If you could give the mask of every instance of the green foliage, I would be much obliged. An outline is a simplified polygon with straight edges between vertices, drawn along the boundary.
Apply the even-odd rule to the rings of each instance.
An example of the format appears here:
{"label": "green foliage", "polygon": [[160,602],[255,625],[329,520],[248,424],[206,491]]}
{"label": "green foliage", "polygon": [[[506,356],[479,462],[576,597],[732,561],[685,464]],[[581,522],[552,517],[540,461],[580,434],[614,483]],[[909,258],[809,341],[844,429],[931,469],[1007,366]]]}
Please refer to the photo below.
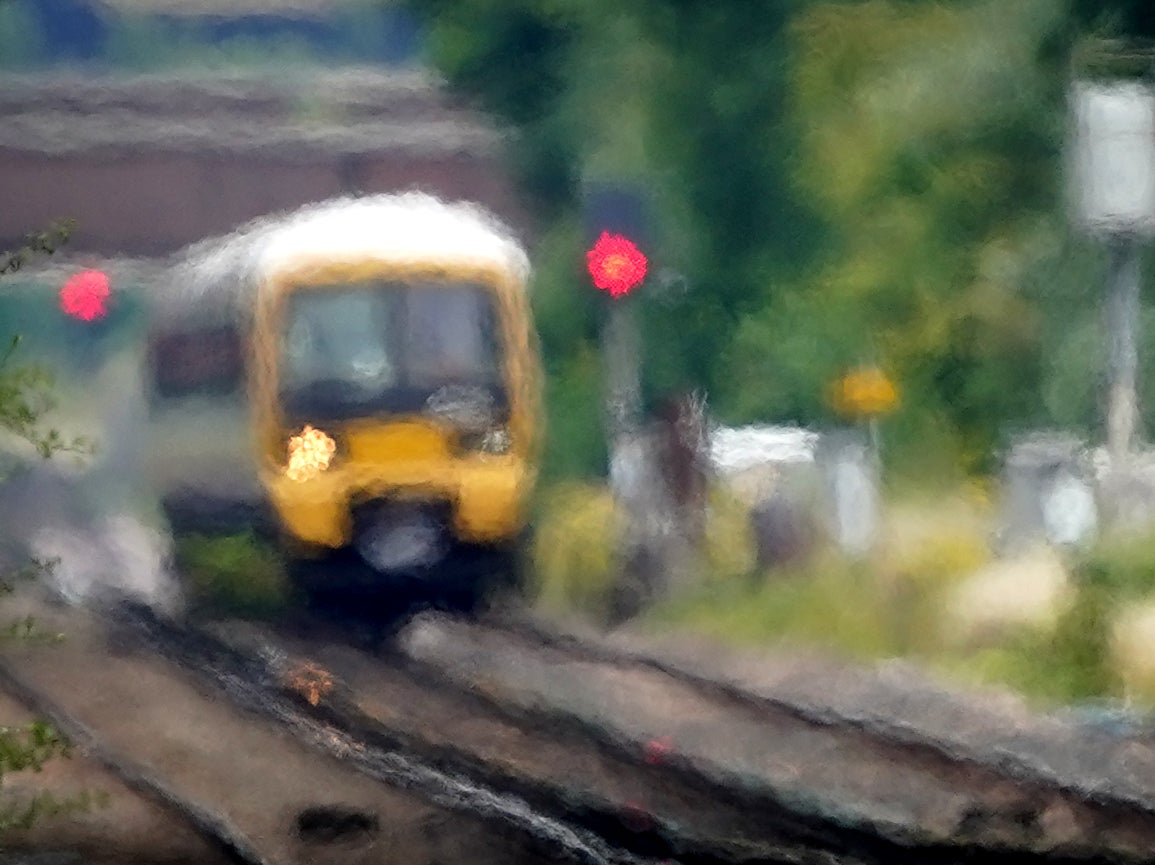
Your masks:
{"label": "green foliage", "polygon": [[[45,631],[40,628],[33,617],[27,616],[11,622],[5,627],[0,629],[0,643],[7,641],[18,641],[24,644],[55,644],[61,642],[64,638],[63,634]],[[21,566],[0,573],[0,596],[12,594],[20,585],[45,578],[59,563],[58,559],[46,560],[32,559]]]}
{"label": "green foliage", "polygon": [[1051,219],[1061,190],[1057,164],[1061,146],[1062,94],[1037,60],[1038,48],[1059,23],[1053,4],[879,4],[814,4],[796,20],[795,120],[803,129],[804,156],[799,176],[838,238],[827,265],[808,288],[812,311],[850,310],[859,332],[841,344],[892,368],[905,393],[903,411],[945,416],[957,432],[959,456],[975,471],[989,469],[982,459],[997,443],[1001,425],[1039,420],[1039,316],[1023,290],[1033,269],[1054,252],[1057,227]]}
{"label": "green foliage", "polygon": [[604,489],[571,483],[555,486],[543,492],[531,553],[533,565],[531,571],[534,583],[530,588],[537,604],[548,610],[580,611],[596,619],[605,618],[615,567],[614,544],[616,533],[613,501]]}
{"label": "green foliage", "polygon": [[574,479],[593,478],[606,463],[606,450],[603,442],[600,409],[602,401],[600,356],[595,347],[587,345],[584,349],[570,358],[555,362],[546,382],[546,398],[550,413],[545,451],[543,455],[542,480],[546,483],[567,478]]}
{"label": "green foliage", "polygon": [[215,614],[231,614],[260,617],[276,614],[286,607],[291,592],[283,560],[275,549],[259,540],[252,532],[227,536],[203,535],[189,535],[176,538],[175,562],[178,569],[188,580],[188,591],[191,602],[202,610]]}
{"label": "green foliage", "polygon": [[[952,454],[972,471],[985,472],[1004,428],[1050,420],[1047,409],[1086,401],[1088,378],[1053,374],[1040,350],[1056,340],[1057,320],[1040,313],[1036,279],[1045,269],[1062,283],[1039,288],[1053,292],[1077,286],[1063,238],[1059,169],[1064,103],[1046,47],[1068,34],[1068,22],[1054,4],[785,3],[740,17],[715,4],[614,6],[522,0],[508,19],[484,2],[411,1],[431,25],[431,55],[454,84],[521,129],[515,165],[530,151],[555,154],[553,186],[538,177],[529,192],[550,190],[552,226],[573,223],[578,210],[566,183],[578,175],[641,177],[654,199],[652,277],[637,299],[646,336],[645,385],[648,395],[704,386],[721,416],[736,421],[780,419],[822,424],[830,419],[823,395],[831,379],[849,364],[874,359],[895,372],[905,396],[895,451],[920,443],[927,428],[946,428]],[[581,262],[581,236],[548,231],[544,251],[552,296],[538,311],[555,371],[586,349],[588,304],[558,301],[561,292],[591,292],[583,279],[564,273],[559,261]],[[566,384],[552,388],[551,417],[572,404]],[[665,292],[660,275],[676,279],[685,291]],[[559,148],[558,130],[572,142]]]}
{"label": "green foliage", "polygon": [[12,366],[11,360],[20,343],[20,336],[14,336],[9,349],[0,359],[0,428],[30,443],[41,458],[48,459],[60,453],[91,454],[93,443],[84,436],[67,440],[55,429],[41,430],[42,418],[56,406],[52,393],[55,383],[53,375],[45,369],[35,366]]}
{"label": "green foliage", "polygon": [[[25,771],[40,772],[49,760],[71,757],[71,744],[53,726],[41,721],[35,721],[25,725],[0,727],[0,784],[9,773]],[[7,796],[0,800],[0,837],[7,832],[26,829],[45,818],[85,812],[108,805],[109,797],[104,791],[85,791],[61,799],[45,792],[29,797]]]}
{"label": "green foliage", "polygon": [[1080,585],[1121,601],[1141,599],[1155,592],[1155,530],[1105,538],[1079,557],[1074,566],[1074,574]]}
{"label": "green foliage", "polygon": [[107,807],[110,801],[110,795],[103,791],[89,791],[85,790],[62,799],[47,793],[36,795],[28,801],[0,804],[0,834],[11,831],[28,829],[42,819],[87,812],[99,808]]}
{"label": "green foliage", "polygon": [[[829,542],[822,543],[809,555],[788,564],[758,570],[749,558],[732,560],[727,571],[714,571],[696,587],[654,609],[646,624],[652,629],[685,629],[741,646],[774,645],[829,651],[855,659],[872,659],[915,655],[931,658],[946,650],[941,618],[945,591],[988,561],[990,553],[972,502],[941,499],[937,503],[942,517],[928,517],[926,506],[915,501],[902,508],[892,507],[888,515],[895,531],[868,559],[845,557]],[[745,509],[731,511],[724,521],[731,529],[745,528]],[[719,546],[735,548],[751,542],[733,534]],[[715,552],[709,561],[722,562]]]}
{"label": "green foliage", "polygon": [[[650,400],[677,389],[704,388],[716,413],[730,422],[781,420],[824,425],[832,420],[824,395],[831,380],[851,363],[879,362],[897,379],[904,397],[897,416],[887,422],[888,455],[901,455],[908,476],[937,461],[981,476],[995,469],[995,449],[1016,429],[1044,424],[1095,425],[1102,377],[1095,285],[1103,279],[1096,250],[1070,240],[1065,221],[1061,156],[1066,132],[1065,90],[1071,49],[1083,32],[1104,25],[1104,17],[1041,0],[1019,3],[793,2],[741,16],[715,3],[621,5],[520,0],[507,18],[486,1],[410,0],[430,24],[432,57],[455,86],[518,127],[514,166],[550,164],[549,176],[522,171],[528,193],[547,202],[540,319],[552,373],[550,416],[566,418],[550,433],[568,437],[573,406],[594,395],[571,371],[590,350],[590,289],[579,270],[584,238],[570,229],[579,214],[572,183],[579,176],[640,178],[653,198],[652,276],[636,299],[645,336],[644,387]],[[1123,1],[1116,23],[1141,32],[1143,15]],[[565,471],[590,472],[574,459]]]}
{"label": "green foliage", "polygon": [[683,629],[741,646],[787,646],[795,648],[820,648],[854,658],[865,659],[894,656],[907,649],[894,626],[895,609],[885,595],[879,591],[868,568],[829,553],[805,568],[776,570],[758,579],[716,581],[703,585],[700,590],[655,609],[648,618],[648,627],[659,629]]}
{"label": "green foliage", "polygon": [[0,765],[8,771],[19,771],[29,769],[39,771],[47,760],[55,756],[69,754],[69,744],[56,730],[46,723],[37,721],[21,727],[0,727]]}
{"label": "green foliage", "polygon": [[[646,347],[643,385],[649,400],[697,386],[727,396],[736,389],[720,359],[742,314],[757,306],[770,289],[771,270],[801,272],[814,225],[788,184],[788,145],[779,120],[786,102],[782,41],[790,3],[753,15],[733,15],[709,4],[680,4],[676,12],[659,4],[560,3],[555,0],[522,0],[499,11],[486,0],[449,3],[438,0],[409,0],[430,26],[430,56],[453,86],[517,127],[510,162],[548,229],[534,260],[545,265],[536,289],[545,297],[537,309],[551,373],[581,368],[598,336],[588,280],[581,271],[585,244],[576,192],[578,178],[640,178],[651,199],[651,278],[639,296]],[[581,396],[586,415],[601,412],[600,399],[573,373],[550,389],[551,435],[566,440],[553,450],[571,454],[569,414]],[[587,465],[570,458],[566,467],[580,475],[605,469],[593,461],[598,449],[583,446]]]}
{"label": "green foliage", "polygon": [[[10,433],[32,444],[39,456],[46,459],[60,452],[89,453],[92,444],[83,438],[66,441],[55,428],[41,432],[40,425],[45,414],[56,406],[51,394],[54,383],[52,374],[41,367],[30,365],[15,366],[13,360],[21,342],[21,334],[12,333],[7,347],[0,356],[0,430]],[[0,275],[16,273],[33,257],[53,254],[67,241],[75,226],[72,220],[63,220],[44,231],[27,235],[21,248],[0,254]]]}
{"label": "green foliage", "polygon": [[977,684],[1009,687],[1043,704],[1053,706],[1120,696],[1120,678],[1111,661],[1109,637],[1110,617],[1117,607],[1108,592],[1084,587],[1050,632],[1026,631],[1018,633],[997,646],[981,649],[964,657],[954,656],[933,658],[934,666],[953,677]]}
{"label": "green foliage", "polygon": [[[538,605],[553,612],[579,613],[600,621],[606,620],[618,565],[616,555],[620,518],[611,495],[603,485],[568,481],[547,486],[540,492],[532,551],[532,592]],[[703,562],[704,577],[712,583],[733,580],[749,572],[752,553],[746,510],[716,490],[711,497]]]}
{"label": "green foliage", "polygon": [[1069,6],[1073,25],[1102,35],[1150,38],[1155,37],[1155,9],[1145,0],[1110,0],[1106,3],[1101,0],[1072,0]]}
{"label": "green foliage", "polygon": [[[48,459],[63,451],[87,452],[91,446],[83,438],[67,442],[56,429],[41,431],[42,416],[53,407],[51,392],[52,378],[45,371],[29,366],[14,366],[11,362],[21,340],[15,333],[7,350],[0,358],[0,429],[32,444],[41,458]],[[53,728],[41,720],[21,727],[0,727],[0,786],[8,773],[30,770],[39,771],[47,760],[59,756],[68,756],[68,742]],[[86,791],[61,801],[47,794],[34,795],[31,800],[0,803],[0,832],[28,827],[44,816],[82,811],[105,802],[104,794]],[[65,221],[44,232],[28,236],[22,248],[0,255],[0,274],[16,273],[32,256],[53,254],[66,240],[73,227]],[[28,642],[57,642],[62,635],[41,632],[32,619],[26,618],[10,624],[0,635],[0,639]],[[38,578],[51,563],[33,562],[14,573],[0,573],[0,594],[8,594],[20,581]]]}
{"label": "green foliage", "polygon": [[43,255],[52,255],[66,242],[75,228],[75,223],[71,220],[62,220],[54,224],[44,231],[27,235],[22,246],[14,250],[0,254],[0,275],[17,272],[31,258]]}
{"label": "green foliage", "polygon": [[511,165],[531,201],[548,217],[556,217],[572,205],[576,188],[577,162],[582,131],[579,118],[565,114],[561,104],[570,81],[568,65],[579,32],[573,28],[573,11],[560,4],[522,0],[495,5],[487,0],[475,2],[448,2],[444,0],[406,0],[405,6],[422,16],[430,27],[426,53],[452,86],[500,118],[517,126],[522,132],[512,144]]}

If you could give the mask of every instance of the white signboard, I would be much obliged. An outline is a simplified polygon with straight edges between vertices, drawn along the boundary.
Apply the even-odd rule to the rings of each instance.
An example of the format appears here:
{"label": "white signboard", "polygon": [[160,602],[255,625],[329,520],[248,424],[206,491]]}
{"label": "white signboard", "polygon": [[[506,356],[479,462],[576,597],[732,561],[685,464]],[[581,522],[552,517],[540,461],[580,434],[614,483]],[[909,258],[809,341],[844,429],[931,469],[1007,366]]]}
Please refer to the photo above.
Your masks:
{"label": "white signboard", "polygon": [[1072,94],[1074,124],[1070,182],[1076,220],[1084,229],[1096,234],[1123,232],[1147,236],[1155,234],[1155,92],[1148,86],[1132,82],[1097,84],[1082,82],[1074,84]]}

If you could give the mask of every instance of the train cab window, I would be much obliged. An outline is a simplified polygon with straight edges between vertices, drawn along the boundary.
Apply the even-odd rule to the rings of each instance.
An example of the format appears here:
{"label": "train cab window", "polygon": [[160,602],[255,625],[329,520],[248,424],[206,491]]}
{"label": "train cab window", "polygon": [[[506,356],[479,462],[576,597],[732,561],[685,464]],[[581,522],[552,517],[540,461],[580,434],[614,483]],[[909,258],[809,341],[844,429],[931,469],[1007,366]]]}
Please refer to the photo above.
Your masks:
{"label": "train cab window", "polygon": [[296,389],[331,383],[354,389],[376,392],[395,383],[396,371],[392,355],[389,323],[391,299],[379,293],[360,290],[322,290],[297,293],[290,302],[282,344],[283,387]]}
{"label": "train cab window", "polygon": [[481,386],[503,399],[496,309],[490,292],[477,284],[446,282],[424,285],[400,281],[309,287],[290,295],[279,328],[279,400],[292,417],[345,418],[381,411],[421,411],[430,395],[447,385]]}
{"label": "train cab window", "polygon": [[405,330],[407,367],[413,384],[420,387],[452,383],[491,384],[497,382],[499,371],[499,356],[496,339],[496,322],[492,303],[487,293],[479,287],[464,285],[429,289],[417,285],[410,291],[407,307],[408,320]]}

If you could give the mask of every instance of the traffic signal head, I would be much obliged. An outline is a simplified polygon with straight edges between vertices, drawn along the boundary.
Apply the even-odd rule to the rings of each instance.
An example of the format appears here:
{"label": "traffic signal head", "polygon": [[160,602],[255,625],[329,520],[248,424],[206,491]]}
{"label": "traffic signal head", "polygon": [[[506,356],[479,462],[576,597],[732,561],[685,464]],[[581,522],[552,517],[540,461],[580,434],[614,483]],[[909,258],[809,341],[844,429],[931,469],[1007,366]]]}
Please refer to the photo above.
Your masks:
{"label": "traffic signal head", "polygon": [[588,271],[596,287],[616,299],[624,296],[643,282],[647,272],[648,262],[640,248],[648,245],[647,196],[643,184],[634,181],[587,182],[583,191],[583,211],[587,241],[590,245],[586,254]]}

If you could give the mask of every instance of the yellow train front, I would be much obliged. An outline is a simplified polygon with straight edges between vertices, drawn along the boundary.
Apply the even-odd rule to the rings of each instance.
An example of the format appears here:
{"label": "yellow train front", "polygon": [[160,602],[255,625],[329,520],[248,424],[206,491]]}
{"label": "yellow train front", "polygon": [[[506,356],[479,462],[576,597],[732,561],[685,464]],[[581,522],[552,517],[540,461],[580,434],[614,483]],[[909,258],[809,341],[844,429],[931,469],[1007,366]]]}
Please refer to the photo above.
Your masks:
{"label": "yellow train front", "polygon": [[540,446],[540,365],[527,292],[529,269],[523,251],[495,222],[474,208],[409,194],[342,201],[316,207],[261,232],[237,276],[252,280],[252,297],[240,303],[246,347],[246,403],[259,487],[305,590],[314,595],[360,586],[439,596],[448,590],[474,600],[493,582],[515,576]]}

